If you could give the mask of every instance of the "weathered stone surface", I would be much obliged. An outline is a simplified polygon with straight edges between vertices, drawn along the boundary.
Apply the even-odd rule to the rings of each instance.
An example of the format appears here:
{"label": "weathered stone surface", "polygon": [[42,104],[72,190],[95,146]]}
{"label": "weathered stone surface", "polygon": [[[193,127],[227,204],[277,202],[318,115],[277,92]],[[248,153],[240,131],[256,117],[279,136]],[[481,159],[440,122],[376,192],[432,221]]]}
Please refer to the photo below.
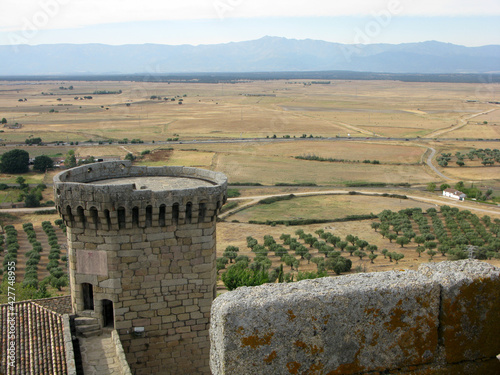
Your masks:
{"label": "weathered stone surface", "polygon": [[121,287],[121,279],[106,279],[108,280],[101,281],[99,284],[100,287],[105,288],[116,289],[120,289]]}
{"label": "weathered stone surface", "polygon": [[483,262],[471,260],[434,263],[425,264],[419,267],[419,272],[440,283],[442,288],[441,297],[441,308],[442,316],[440,328],[447,362],[451,363],[460,361],[494,357],[500,353],[500,269]]}
{"label": "weathered stone surface", "polygon": [[240,288],[235,291],[223,294],[213,302],[211,319],[211,367],[213,374],[299,374],[306,373],[353,374],[428,363],[436,359],[438,346],[439,284],[414,271],[392,272],[352,275],[335,278],[325,278],[289,284],[269,284],[252,288]]}

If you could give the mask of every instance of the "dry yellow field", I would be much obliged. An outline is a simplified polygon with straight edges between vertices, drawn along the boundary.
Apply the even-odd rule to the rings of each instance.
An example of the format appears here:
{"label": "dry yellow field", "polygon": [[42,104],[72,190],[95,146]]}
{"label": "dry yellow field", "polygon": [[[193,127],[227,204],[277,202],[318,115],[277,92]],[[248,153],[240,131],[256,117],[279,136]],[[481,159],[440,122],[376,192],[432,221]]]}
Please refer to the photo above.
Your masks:
{"label": "dry yellow field", "polygon": [[[301,82],[277,80],[246,82],[231,84],[116,82],[0,82],[0,115],[6,118],[10,124],[20,123],[24,128],[13,130],[5,129],[4,139],[21,142],[30,135],[39,136],[46,140],[70,140],[140,138],[146,141],[166,139],[177,134],[183,139],[211,137],[252,137],[312,134],[316,136],[363,136],[375,134],[394,137],[425,136],[433,131],[458,124],[461,119],[496,107],[485,102],[498,99],[497,84],[488,85],[488,90],[478,90],[478,84],[414,83],[391,81],[334,81],[329,85],[305,85]],[[493,119],[492,125],[486,127],[485,132],[496,133]],[[120,94],[93,94],[105,90],[115,92],[121,90]],[[73,90],[60,90],[64,87],[74,86]],[[86,96],[92,96],[92,100],[79,100]],[[250,94],[271,96],[246,96]],[[183,105],[177,104],[182,97]],[[152,96],[163,98],[152,100]]]}
{"label": "dry yellow field", "polygon": [[[268,81],[248,81],[231,84],[118,82],[50,82],[0,82],[0,117],[6,117],[8,124],[21,123],[21,129],[2,128],[1,138],[8,142],[22,142],[30,136],[40,137],[45,141],[80,141],[79,146],[27,148],[32,157],[45,152],[51,155],[63,155],[72,147],[78,157],[124,157],[129,151],[138,156],[145,149],[153,151],[159,147],[174,147],[173,153],[167,159],[137,161],[154,165],[183,165],[204,167],[227,173],[231,182],[258,182],[264,184],[309,182],[326,185],[336,185],[348,182],[375,182],[425,184],[431,181],[442,182],[442,178],[422,163],[428,146],[435,147],[440,152],[449,148],[486,147],[497,148],[496,142],[472,145],[458,142],[372,142],[364,138],[375,135],[394,137],[421,137],[446,130],[443,136],[459,138],[467,136],[497,139],[500,113],[491,101],[498,101],[498,84],[417,83],[393,81],[334,81],[329,85],[306,85],[301,81],[272,80]],[[215,138],[298,137],[304,134],[323,137],[350,136],[360,141],[329,141],[319,140],[269,143],[172,145],[105,145],[98,147],[85,146],[85,140],[100,140],[141,139],[146,142],[178,138],[184,140]],[[454,180],[498,180],[498,168],[449,168],[441,171]],[[298,160],[294,156],[313,155],[324,158],[346,159],[351,161],[380,160],[380,165],[357,163],[332,163]],[[97,94],[98,91],[116,92],[111,94]],[[472,116],[488,111],[485,115]],[[60,89],[72,86],[72,90]]]}

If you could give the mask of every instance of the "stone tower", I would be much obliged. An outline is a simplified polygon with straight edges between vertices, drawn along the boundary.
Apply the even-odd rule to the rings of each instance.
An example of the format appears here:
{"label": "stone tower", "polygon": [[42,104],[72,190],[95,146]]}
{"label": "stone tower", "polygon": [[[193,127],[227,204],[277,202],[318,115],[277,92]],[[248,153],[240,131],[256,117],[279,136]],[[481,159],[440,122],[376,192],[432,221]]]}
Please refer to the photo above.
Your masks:
{"label": "stone tower", "polygon": [[132,370],[137,374],[209,374],[209,321],[211,304],[216,295],[216,227],[217,215],[226,200],[227,179],[223,174],[195,168],[179,167],[153,167],[133,166],[127,160],[86,165],[62,172],[54,177],[54,192],[57,209],[67,226],[71,294],[73,311],[76,315],[97,318],[102,327],[114,327],[118,332]]}

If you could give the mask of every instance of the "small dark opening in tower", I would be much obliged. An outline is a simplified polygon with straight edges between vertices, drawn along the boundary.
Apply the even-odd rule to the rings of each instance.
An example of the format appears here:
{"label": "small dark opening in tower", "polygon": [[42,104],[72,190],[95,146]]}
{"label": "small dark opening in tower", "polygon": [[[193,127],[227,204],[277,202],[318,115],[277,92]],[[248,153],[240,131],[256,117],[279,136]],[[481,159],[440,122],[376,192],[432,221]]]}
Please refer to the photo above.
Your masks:
{"label": "small dark opening in tower", "polygon": [[146,227],[151,227],[152,225],[152,206],[147,206],[146,209]]}
{"label": "small dark opening in tower", "polygon": [[192,217],[192,203],[190,202],[189,201],[186,205],[186,223],[191,223]]}
{"label": "small dark opening in tower", "polygon": [[132,225],[135,226],[139,226],[139,208],[137,207],[133,207],[132,212]]}
{"label": "small dark opening in tower", "polygon": [[111,301],[103,298],[102,303],[103,324],[103,327],[108,327],[113,328],[114,326],[114,321],[113,302]]}
{"label": "small dark opening in tower", "polygon": [[72,213],[72,210],[70,206],[67,206],[66,209],[66,213],[68,217],[68,219],[70,223],[74,221],[74,217]]}
{"label": "small dark opening in tower", "polygon": [[108,228],[112,227],[111,226],[111,220],[110,213],[108,209],[105,209],[104,212],[105,217]]}
{"label": "small dark opening in tower", "polygon": [[199,222],[203,222],[205,218],[206,214],[206,204],[204,203],[200,203],[199,205],[199,209],[198,220]]}
{"label": "small dark opening in tower", "polygon": [[119,229],[124,229],[125,227],[126,219],[125,208],[121,207],[117,209],[118,219]]}
{"label": "small dark opening in tower", "polygon": [[84,210],[80,205],[77,209],[77,214],[80,219],[80,223],[81,222],[84,227],[86,223],[85,213],[84,215]]}
{"label": "small dark opening in tower", "polygon": [[90,215],[92,222],[92,224],[97,225],[98,223],[98,212],[96,208],[95,207],[91,207],[90,210]]}
{"label": "small dark opening in tower", "polygon": [[166,216],[166,207],[163,203],[159,208],[159,225],[161,226],[165,226]]}
{"label": "small dark opening in tower", "polygon": [[178,223],[179,215],[179,205],[178,203],[174,203],[172,207],[172,219],[173,223]]}
{"label": "small dark opening in tower", "polygon": [[82,287],[83,307],[84,310],[94,310],[93,288],[92,284],[86,283],[82,283]]}

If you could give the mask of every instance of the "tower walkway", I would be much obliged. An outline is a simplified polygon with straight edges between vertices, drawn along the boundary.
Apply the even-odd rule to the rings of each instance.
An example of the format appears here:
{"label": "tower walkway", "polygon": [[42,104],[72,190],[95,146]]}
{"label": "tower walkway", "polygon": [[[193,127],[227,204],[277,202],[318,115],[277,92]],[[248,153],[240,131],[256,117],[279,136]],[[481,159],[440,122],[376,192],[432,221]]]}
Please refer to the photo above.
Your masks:
{"label": "tower walkway", "polygon": [[122,371],[111,335],[111,332],[105,330],[101,335],[90,337],[79,337],[79,341],[82,359],[83,370],[85,375],[121,375]]}

